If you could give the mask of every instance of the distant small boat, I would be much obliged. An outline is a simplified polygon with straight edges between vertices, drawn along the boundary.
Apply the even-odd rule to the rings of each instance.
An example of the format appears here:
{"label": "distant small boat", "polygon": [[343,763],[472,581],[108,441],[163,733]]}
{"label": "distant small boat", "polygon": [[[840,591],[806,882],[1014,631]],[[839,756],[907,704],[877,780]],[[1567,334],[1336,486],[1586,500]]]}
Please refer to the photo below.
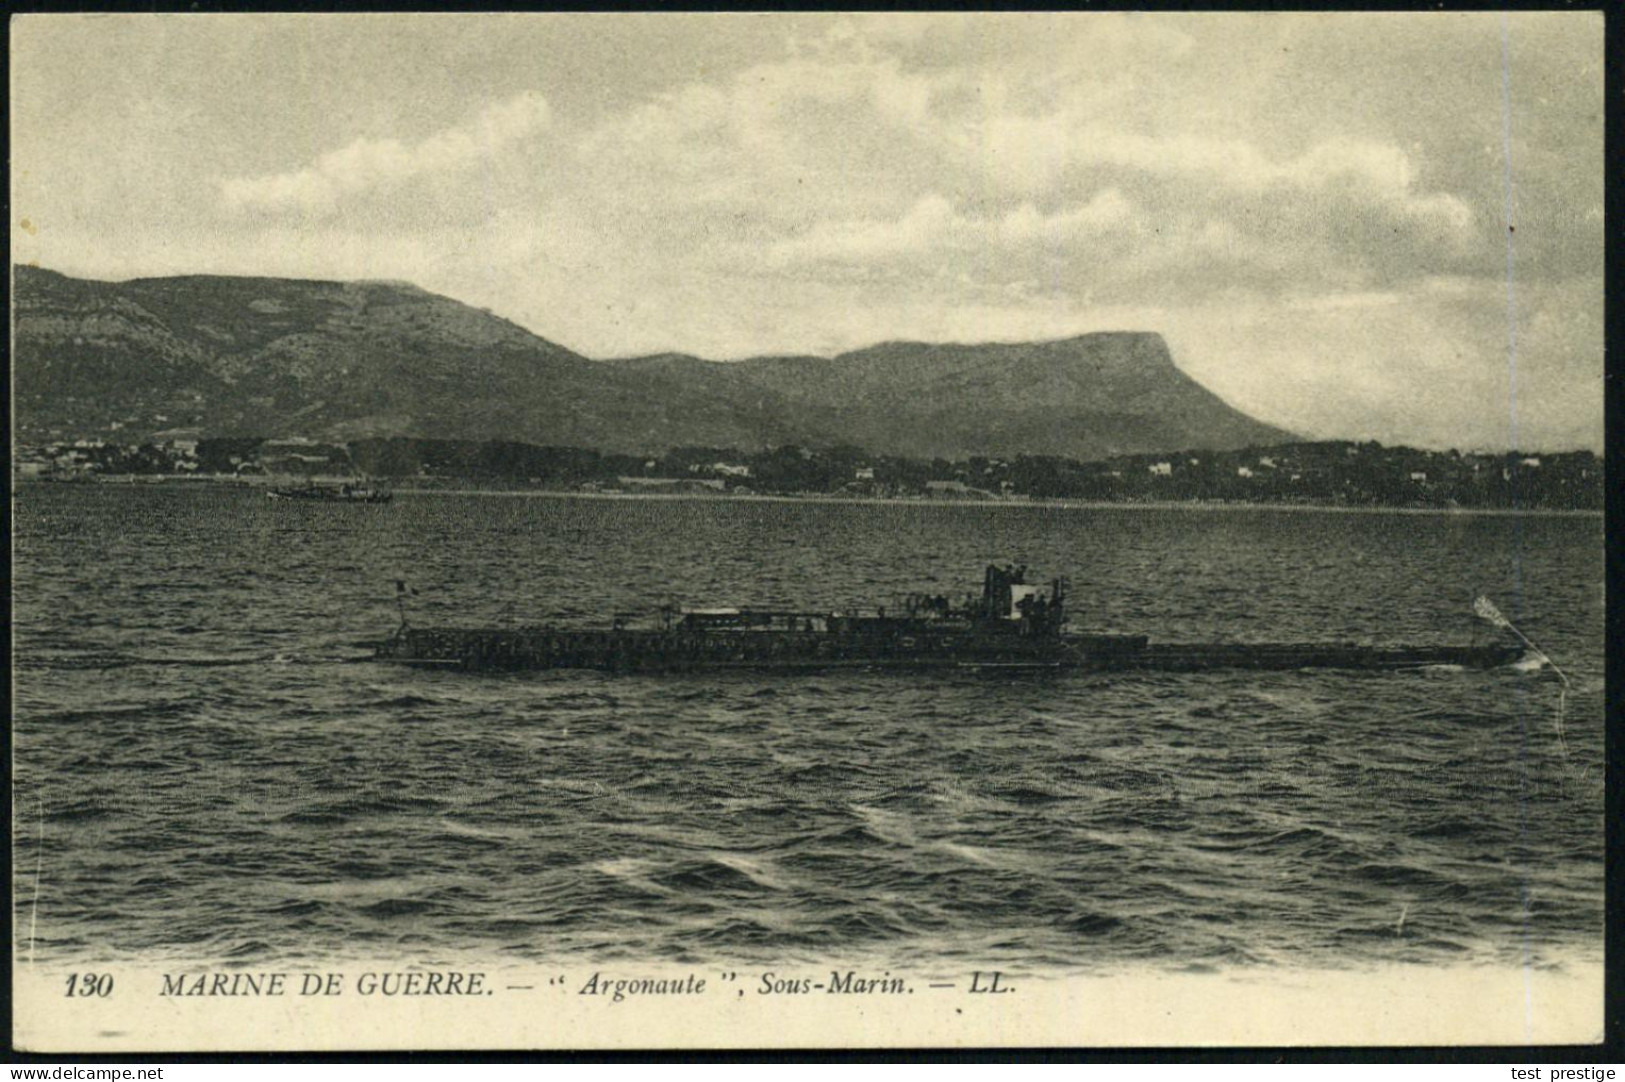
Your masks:
{"label": "distant small boat", "polygon": [[391,491],[365,486],[352,485],[347,483],[338,485],[319,485],[313,483],[302,487],[278,488],[267,491],[268,498],[276,500],[325,501],[331,502],[388,503],[394,495]]}

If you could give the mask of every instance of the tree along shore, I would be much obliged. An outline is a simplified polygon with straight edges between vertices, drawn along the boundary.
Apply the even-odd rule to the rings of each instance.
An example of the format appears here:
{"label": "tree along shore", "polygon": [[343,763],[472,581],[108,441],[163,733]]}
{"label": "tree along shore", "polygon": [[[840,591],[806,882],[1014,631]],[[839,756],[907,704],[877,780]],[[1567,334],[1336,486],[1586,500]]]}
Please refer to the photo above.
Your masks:
{"label": "tree along shore", "polygon": [[846,499],[1185,505],[1191,504],[1590,511],[1603,509],[1604,473],[1601,458],[1590,452],[1476,454],[1340,441],[1286,444],[1223,452],[1195,450],[1155,455],[1126,455],[1087,463],[1045,455],[929,461],[870,455],[855,446],[814,449],[790,446],[750,452],[710,447],[679,447],[660,455],[635,456],[498,441],[481,442],[396,438],[327,444],[307,439],[203,438],[124,446],[93,440],[17,451],[14,469],[19,480],[210,479],[274,485],[367,476],[402,490],[485,490],[620,495],[772,496]]}

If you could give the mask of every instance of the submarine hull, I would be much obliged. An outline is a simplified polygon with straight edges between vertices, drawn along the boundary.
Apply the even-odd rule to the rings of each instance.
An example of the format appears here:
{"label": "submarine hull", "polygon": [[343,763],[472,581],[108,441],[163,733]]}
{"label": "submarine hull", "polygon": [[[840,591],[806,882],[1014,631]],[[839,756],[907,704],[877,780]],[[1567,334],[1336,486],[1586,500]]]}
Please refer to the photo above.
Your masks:
{"label": "submarine hull", "polygon": [[1523,649],[1511,644],[1436,646],[1372,646],[1357,644],[1154,644],[1144,635],[987,635],[922,632],[884,635],[766,631],[712,632],[632,630],[584,630],[531,627],[527,628],[404,628],[375,647],[376,660],[416,667],[476,671],[583,669],[618,672],[676,672],[736,669],[786,672],[843,669],[972,669],[1026,671],[1198,671],[1228,669],[1287,670],[1310,668],[1389,670],[1435,666],[1489,668],[1517,662]]}

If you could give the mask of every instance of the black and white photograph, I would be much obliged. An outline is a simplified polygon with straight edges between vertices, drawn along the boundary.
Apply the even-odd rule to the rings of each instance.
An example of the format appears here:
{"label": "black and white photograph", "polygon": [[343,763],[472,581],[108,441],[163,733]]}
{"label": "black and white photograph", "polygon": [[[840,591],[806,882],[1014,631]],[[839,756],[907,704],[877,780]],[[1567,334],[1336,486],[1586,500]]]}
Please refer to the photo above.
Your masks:
{"label": "black and white photograph", "polygon": [[1604,20],[1601,11],[22,14],[10,23],[13,1045],[37,1053],[1596,1044],[1605,1038]]}

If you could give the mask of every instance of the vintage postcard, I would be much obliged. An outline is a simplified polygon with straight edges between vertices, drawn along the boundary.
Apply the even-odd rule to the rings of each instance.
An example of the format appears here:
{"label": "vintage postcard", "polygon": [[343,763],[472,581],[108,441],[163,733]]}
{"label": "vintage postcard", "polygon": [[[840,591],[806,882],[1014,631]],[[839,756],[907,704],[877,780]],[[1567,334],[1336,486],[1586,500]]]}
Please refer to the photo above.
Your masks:
{"label": "vintage postcard", "polygon": [[1366,14],[1019,13],[22,15],[11,23],[14,1044],[43,1054],[272,1050],[1587,1044],[1604,1037],[1603,20],[1599,12]]}

